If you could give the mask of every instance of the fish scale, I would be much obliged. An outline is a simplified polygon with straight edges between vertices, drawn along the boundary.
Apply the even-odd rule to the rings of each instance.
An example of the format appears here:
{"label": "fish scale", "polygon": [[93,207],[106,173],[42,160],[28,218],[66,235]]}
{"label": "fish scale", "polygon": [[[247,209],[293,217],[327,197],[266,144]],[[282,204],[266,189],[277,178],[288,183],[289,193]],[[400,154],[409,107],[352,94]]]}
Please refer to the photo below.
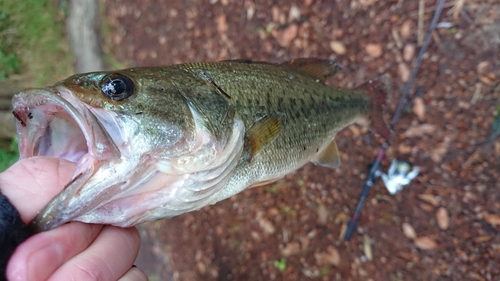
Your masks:
{"label": "fish scale", "polygon": [[[232,196],[255,182],[266,182],[270,179],[275,179],[283,176],[309,161],[324,143],[332,141],[337,132],[360,117],[368,113],[371,103],[369,97],[365,92],[358,90],[337,89],[328,86],[318,79],[313,79],[296,71],[293,67],[268,64],[236,63],[230,63],[185,65],[187,70],[196,75],[196,69],[203,69],[231,98],[229,102],[244,122],[247,129],[265,116],[274,112],[279,112],[286,115],[280,133],[256,155],[249,161],[242,161],[236,169],[235,175],[226,188],[220,191],[225,194],[214,194],[215,202],[219,196]],[[231,75],[237,75],[235,80]]]}

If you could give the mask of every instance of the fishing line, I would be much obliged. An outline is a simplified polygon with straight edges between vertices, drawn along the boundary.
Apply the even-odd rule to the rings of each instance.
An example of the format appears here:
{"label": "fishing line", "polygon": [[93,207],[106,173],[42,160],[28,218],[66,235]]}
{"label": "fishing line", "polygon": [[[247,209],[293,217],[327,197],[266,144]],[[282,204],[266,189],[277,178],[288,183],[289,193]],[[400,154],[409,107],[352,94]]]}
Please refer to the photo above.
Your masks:
{"label": "fishing line", "polygon": [[[399,119],[403,109],[407,108],[406,103],[407,105],[408,94],[422,62],[424,54],[430,42],[432,35],[432,33],[435,29],[443,8],[445,0],[439,0],[438,4],[436,9],[430,26],[416,60],[415,64],[403,91],[403,94],[399,102],[395,113],[390,124],[390,129],[392,130]],[[380,167],[381,162],[389,145],[389,139],[385,139],[377,155],[377,157],[370,170],[366,180],[358,203],[354,213],[349,222],[344,238],[347,242],[351,238],[364,203],[368,197],[370,189],[373,184]],[[413,96],[421,95],[417,93]]]}

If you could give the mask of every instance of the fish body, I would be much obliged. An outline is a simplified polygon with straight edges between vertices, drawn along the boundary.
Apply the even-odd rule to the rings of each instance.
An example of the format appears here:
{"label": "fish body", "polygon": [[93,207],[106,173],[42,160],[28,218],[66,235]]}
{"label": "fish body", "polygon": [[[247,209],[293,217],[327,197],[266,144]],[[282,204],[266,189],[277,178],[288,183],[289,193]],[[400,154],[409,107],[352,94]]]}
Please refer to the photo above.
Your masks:
{"label": "fish body", "polygon": [[151,68],[134,68],[109,72],[98,72],[75,75],[48,88],[26,90],[15,95],[13,99],[21,158],[41,155],[62,158],[78,163],[74,176],[65,189],[50,202],[32,222],[32,226],[40,230],[47,230],[69,221],[76,220],[91,223],[104,223],[125,227],[148,221],[179,215],[225,199],[251,186],[259,186],[280,178],[309,162],[333,168],[341,164],[334,138],[338,131],[365,115],[371,116],[373,127],[385,137],[389,134],[381,118],[381,105],[385,100],[385,87],[380,80],[370,81],[355,89],[341,89],[327,86],[324,81],[340,69],[335,61],[303,58],[286,62],[279,65],[241,60],[209,63],[193,63]]}

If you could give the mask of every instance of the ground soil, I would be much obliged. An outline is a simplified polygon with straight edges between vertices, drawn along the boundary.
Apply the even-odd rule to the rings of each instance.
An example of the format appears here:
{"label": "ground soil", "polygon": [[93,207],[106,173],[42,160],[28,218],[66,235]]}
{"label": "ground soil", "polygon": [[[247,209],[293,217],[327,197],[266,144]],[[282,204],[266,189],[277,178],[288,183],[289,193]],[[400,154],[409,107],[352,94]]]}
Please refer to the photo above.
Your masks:
{"label": "ground soil", "polygon": [[[487,141],[500,97],[500,5],[497,0],[471,1],[448,1],[439,22],[448,23],[436,30],[411,93],[421,86],[425,90],[422,98],[403,114],[394,131],[394,139],[381,166],[386,172],[392,159],[402,159],[420,167],[420,174],[410,185],[394,196],[389,194],[380,180],[376,182],[363,209],[356,232],[350,241],[343,241],[342,235],[358,201],[369,166],[375,158],[382,141],[359,125],[351,125],[336,137],[343,163],[338,169],[332,170],[310,164],[269,186],[250,189],[215,205],[141,228],[143,234],[157,239],[151,249],[170,265],[154,262],[144,265],[153,280],[500,280],[500,139]],[[392,79],[394,89],[385,116],[388,121],[393,114],[434,12],[436,1],[312,0],[294,1],[220,0],[200,1],[190,0],[146,1],[105,0],[103,17],[112,27],[107,35],[108,51],[128,66],[154,66],[197,61],[212,61],[241,58],[278,62],[300,57],[320,57],[338,60],[345,68],[328,83],[344,87],[351,87],[384,73]],[[425,4],[424,13],[419,16],[419,1]]]}

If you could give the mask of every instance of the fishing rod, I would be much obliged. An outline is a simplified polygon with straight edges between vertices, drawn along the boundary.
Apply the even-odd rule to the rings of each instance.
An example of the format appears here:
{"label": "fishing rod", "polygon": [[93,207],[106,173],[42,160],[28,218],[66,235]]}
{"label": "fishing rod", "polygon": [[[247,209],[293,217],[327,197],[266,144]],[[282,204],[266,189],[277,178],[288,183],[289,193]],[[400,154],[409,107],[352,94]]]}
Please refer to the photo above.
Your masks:
{"label": "fishing rod", "polygon": [[[395,125],[398,121],[408,99],[408,94],[422,62],[424,53],[425,53],[431,39],[432,33],[436,28],[438,19],[441,14],[445,1],[446,0],[439,0],[437,7],[430,26],[418,55],[414,66],[407,83],[405,85],[402,96],[390,124],[390,129],[393,130]],[[362,190],[362,192],[354,213],[349,222],[344,238],[348,242],[351,238],[354,231],[364,203],[368,197],[371,188],[380,169],[381,162],[385,155],[387,149],[389,145],[390,139],[388,138],[384,140],[384,141],[377,155],[376,159],[372,165]]]}

